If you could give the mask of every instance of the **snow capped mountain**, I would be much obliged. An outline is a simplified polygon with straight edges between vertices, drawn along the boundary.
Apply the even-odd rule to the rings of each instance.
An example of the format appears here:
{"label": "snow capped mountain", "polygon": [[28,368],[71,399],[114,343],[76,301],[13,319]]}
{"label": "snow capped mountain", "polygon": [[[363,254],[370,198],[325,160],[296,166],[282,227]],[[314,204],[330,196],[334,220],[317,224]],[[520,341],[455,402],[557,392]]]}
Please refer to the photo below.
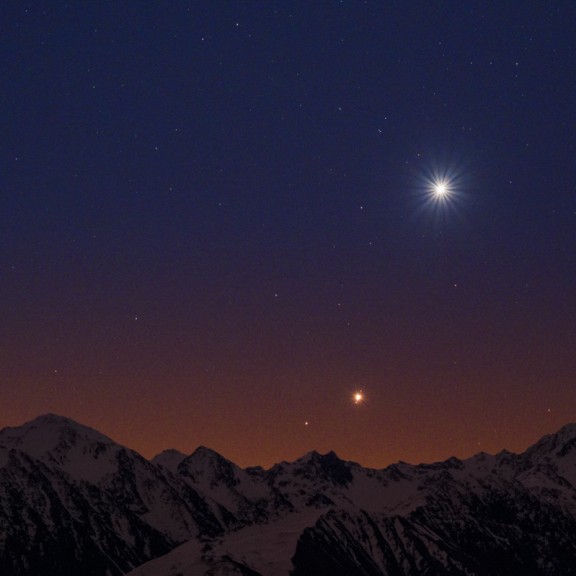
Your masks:
{"label": "snow capped mountain", "polygon": [[177,450],[173,449],[168,449],[155,456],[151,461],[154,464],[159,465],[167,469],[172,473],[176,473],[179,465],[187,456],[187,455]]}
{"label": "snow capped mountain", "polygon": [[281,462],[267,470],[258,467],[243,469],[204,446],[189,456],[170,449],[149,460],[94,430],[59,416],[45,415],[19,427],[0,430],[0,574],[42,576],[77,574],[92,576],[175,576],[192,576],[238,574],[259,576],[478,575],[576,576],[576,424],[545,437],[523,453],[479,454],[463,461],[452,457],[444,462],[414,466],[402,462],[377,471],[341,459],[334,453],[310,452],[293,462]]}
{"label": "snow capped mountain", "polygon": [[110,439],[95,430],[76,423],[69,419],[51,414],[47,414],[16,428],[6,428],[0,432],[0,445],[8,449],[17,449],[49,466],[56,466],[63,471],[80,480],[96,482],[106,475],[111,473],[116,467],[115,458],[120,448]]}
{"label": "snow capped mountain", "polygon": [[18,428],[5,428],[0,434],[0,574],[121,574],[145,561],[168,551],[178,544],[201,534],[215,535],[224,529],[203,497],[164,468],[154,465],[135,452],[119,445],[97,432],[63,417],[48,414]]}
{"label": "snow capped mountain", "polygon": [[[461,574],[482,576],[576,574],[576,514],[572,507],[576,497],[576,484],[570,475],[576,465],[576,454],[571,448],[576,437],[576,427],[566,427],[520,455],[503,452],[497,455],[479,454],[466,460],[451,458],[444,462],[414,466],[402,462],[382,470],[366,469],[355,463],[342,461],[332,452],[325,455],[312,452],[291,463],[284,462],[254,475],[253,480],[267,486],[274,503],[265,509],[272,512],[264,525],[258,523],[217,537],[199,553],[188,543],[169,554],[134,571],[130,576],[152,576],[218,574],[244,574],[308,576],[431,575]],[[227,483],[231,490],[242,493],[240,482]]]}

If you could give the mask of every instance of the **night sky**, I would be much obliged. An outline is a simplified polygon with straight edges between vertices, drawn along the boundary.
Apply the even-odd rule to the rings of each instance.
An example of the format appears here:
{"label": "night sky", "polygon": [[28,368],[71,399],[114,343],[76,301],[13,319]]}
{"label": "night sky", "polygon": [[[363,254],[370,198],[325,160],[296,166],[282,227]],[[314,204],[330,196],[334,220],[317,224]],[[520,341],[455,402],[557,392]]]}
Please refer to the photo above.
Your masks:
{"label": "night sky", "polygon": [[[209,446],[242,466],[292,460],[313,449],[378,468],[399,460],[417,463],[507,449],[518,451],[576,418],[576,3],[569,1],[358,1],[219,0],[36,2],[1,2],[0,79],[0,427],[20,424],[48,411],[65,415],[95,428],[149,457],[169,447],[190,453],[199,445]],[[444,197],[433,196],[432,186],[442,180],[448,188]]]}

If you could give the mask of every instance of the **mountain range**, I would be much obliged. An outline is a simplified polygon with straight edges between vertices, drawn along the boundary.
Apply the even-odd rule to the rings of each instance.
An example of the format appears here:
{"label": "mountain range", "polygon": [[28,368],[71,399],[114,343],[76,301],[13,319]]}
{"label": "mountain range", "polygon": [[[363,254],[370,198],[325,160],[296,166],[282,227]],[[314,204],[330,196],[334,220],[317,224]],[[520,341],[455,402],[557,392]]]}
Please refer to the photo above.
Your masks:
{"label": "mountain range", "polygon": [[382,469],[371,469],[340,459],[333,451],[323,455],[313,451],[292,462],[281,462],[266,470],[260,467],[242,468],[206,447],[199,447],[190,456],[170,449],[149,460],[92,429],[64,417],[48,414],[20,426],[0,430],[0,574],[8,576],[347,576],[567,576],[576,575],[576,424],[570,424],[519,454],[504,451],[496,455],[481,453],[463,461],[453,457],[440,463],[413,465],[401,462]]}

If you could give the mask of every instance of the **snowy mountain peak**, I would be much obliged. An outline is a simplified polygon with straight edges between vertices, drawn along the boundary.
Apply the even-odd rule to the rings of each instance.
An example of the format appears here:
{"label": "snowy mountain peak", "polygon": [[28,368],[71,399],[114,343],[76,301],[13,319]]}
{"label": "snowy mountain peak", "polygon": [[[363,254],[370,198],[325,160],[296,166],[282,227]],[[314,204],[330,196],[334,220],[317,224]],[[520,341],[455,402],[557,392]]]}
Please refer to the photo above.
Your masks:
{"label": "snowy mountain peak", "polygon": [[184,460],[189,456],[175,449],[168,449],[158,454],[152,458],[151,462],[156,465],[159,465],[169,470],[173,473],[177,472],[178,467],[181,463]]}
{"label": "snowy mountain peak", "polygon": [[319,453],[315,450],[313,450],[296,460],[299,462],[303,462],[310,461],[314,462],[329,461],[334,461],[336,460],[341,461],[337,455],[334,451],[330,451],[324,454]]}
{"label": "snowy mountain peak", "polygon": [[[413,465],[401,462],[376,471],[341,459],[333,452],[323,454],[313,451],[292,462],[283,462],[267,470],[259,468],[242,469],[212,450],[201,445],[190,457],[172,449],[158,455],[151,462],[96,431],[65,418],[49,414],[16,428],[0,430],[0,536],[0,572],[28,576],[53,576],[75,573],[91,576],[118,576],[170,550],[174,552],[134,575],[161,576],[178,573],[188,576],[218,574],[359,576],[369,574],[476,574],[478,565],[487,568],[481,574],[519,574],[576,576],[573,560],[576,508],[576,425],[569,425],[543,439],[523,453],[479,454],[463,461],[453,458],[430,464]],[[174,548],[189,539],[190,547]]]}
{"label": "snowy mountain peak", "polygon": [[197,447],[194,452],[188,457],[198,461],[203,460],[224,460],[228,462],[229,461],[216,451],[209,448],[202,445]]}
{"label": "snowy mountain peak", "polygon": [[278,465],[272,469],[273,473],[280,474],[285,470],[289,470],[297,477],[307,479],[324,480],[336,485],[345,485],[352,481],[353,477],[351,470],[352,464],[340,459],[335,452],[331,451],[323,455],[315,451],[311,451],[295,461],[291,464],[282,464]]}
{"label": "snowy mountain peak", "polygon": [[0,431],[0,445],[10,448],[17,448],[35,457],[41,457],[52,451],[60,453],[66,452],[79,443],[94,443],[106,445],[115,444],[111,439],[97,431],[65,417],[53,414],[45,414],[18,427],[7,427]]}
{"label": "snowy mountain peak", "polygon": [[464,462],[456,457],[451,457],[447,459],[447,460],[430,464],[420,464],[416,467],[421,470],[460,470],[464,468]]}
{"label": "snowy mountain peak", "polygon": [[178,466],[178,472],[182,475],[192,479],[194,483],[211,485],[222,484],[231,487],[235,486],[238,482],[237,474],[241,469],[215,451],[204,446],[200,446],[189,456],[182,461]]}
{"label": "snowy mountain peak", "polygon": [[45,414],[18,427],[8,427],[0,431],[0,446],[9,449],[16,449],[41,462],[58,468],[78,479],[97,482],[105,475],[115,470],[118,464],[115,460],[116,454],[123,448],[108,437],[93,429],[65,417],[53,414]]}
{"label": "snowy mountain peak", "polygon": [[542,438],[528,449],[524,454],[528,459],[539,459],[562,458],[571,452],[576,448],[576,424],[572,423],[564,426],[557,432],[553,434],[547,435]]}

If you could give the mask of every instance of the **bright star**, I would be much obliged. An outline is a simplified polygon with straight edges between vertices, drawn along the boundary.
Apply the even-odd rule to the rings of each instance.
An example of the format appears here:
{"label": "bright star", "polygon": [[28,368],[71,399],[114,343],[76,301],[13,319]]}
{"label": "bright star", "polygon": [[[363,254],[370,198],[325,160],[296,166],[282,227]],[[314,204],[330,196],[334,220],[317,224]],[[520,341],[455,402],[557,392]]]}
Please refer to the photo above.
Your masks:
{"label": "bright star", "polygon": [[427,233],[435,237],[445,232],[447,228],[462,218],[466,205],[471,198],[472,189],[475,187],[472,176],[468,168],[468,163],[463,158],[453,158],[453,153],[440,160],[428,158],[415,168],[411,168],[414,183],[410,186],[411,193],[414,198],[415,217],[427,228]]}
{"label": "bright star", "polygon": [[446,177],[433,176],[427,183],[428,191],[436,203],[449,201],[451,195],[453,192],[452,181]]}
{"label": "bright star", "polygon": [[426,171],[418,177],[421,183],[419,189],[419,193],[422,198],[422,211],[430,214],[430,208],[441,213],[446,213],[447,210],[452,211],[460,204],[465,195],[464,175],[462,171],[446,165],[445,167],[430,166]]}
{"label": "bright star", "polygon": [[434,189],[434,193],[438,196],[443,196],[448,193],[448,188],[447,184],[443,181],[442,181],[435,183]]}
{"label": "bright star", "polygon": [[353,393],[353,400],[355,404],[359,404],[363,402],[364,400],[364,395],[362,391],[360,390]]}

